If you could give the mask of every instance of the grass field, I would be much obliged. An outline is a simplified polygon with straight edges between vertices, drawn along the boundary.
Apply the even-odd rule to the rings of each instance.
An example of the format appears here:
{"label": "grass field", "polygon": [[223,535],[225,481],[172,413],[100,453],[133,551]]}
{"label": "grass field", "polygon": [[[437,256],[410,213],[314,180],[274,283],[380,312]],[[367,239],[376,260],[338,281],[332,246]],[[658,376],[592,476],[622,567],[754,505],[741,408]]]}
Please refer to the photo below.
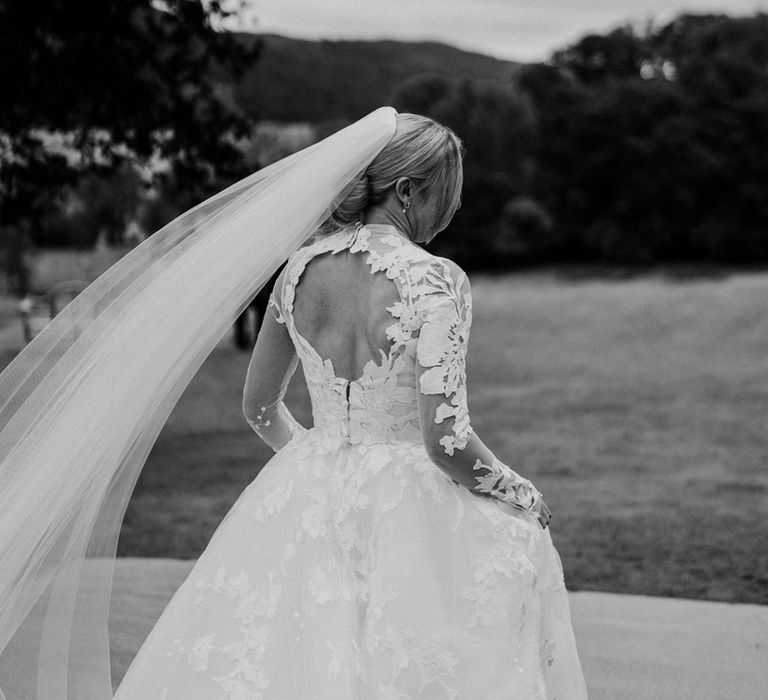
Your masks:
{"label": "grass field", "polygon": [[[668,280],[656,275],[621,281],[600,280],[564,281],[548,273],[498,277],[473,276],[474,316],[468,365],[470,409],[475,430],[500,457],[537,483],[553,511],[552,536],[562,557],[568,588],[768,604],[768,274],[739,274],[720,279]],[[224,343],[217,348],[190,385],[160,436],[139,481],[125,519],[119,551],[123,555],[196,557],[238,494],[256,475],[271,453],[248,428],[240,413],[241,389],[249,356]],[[306,391],[298,372],[291,385],[287,402],[302,422],[311,423]]]}

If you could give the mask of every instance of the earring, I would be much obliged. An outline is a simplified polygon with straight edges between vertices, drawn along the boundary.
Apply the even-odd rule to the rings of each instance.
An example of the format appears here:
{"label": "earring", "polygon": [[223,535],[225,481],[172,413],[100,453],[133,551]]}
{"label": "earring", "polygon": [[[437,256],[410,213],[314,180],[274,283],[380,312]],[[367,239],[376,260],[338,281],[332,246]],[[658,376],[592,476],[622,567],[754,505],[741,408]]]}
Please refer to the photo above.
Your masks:
{"label": "earring", "polygon": [[410,200],[408,200],[403,203],[404,205],[402,211],[403,214],[406,214],[406,212],[410,205]]}

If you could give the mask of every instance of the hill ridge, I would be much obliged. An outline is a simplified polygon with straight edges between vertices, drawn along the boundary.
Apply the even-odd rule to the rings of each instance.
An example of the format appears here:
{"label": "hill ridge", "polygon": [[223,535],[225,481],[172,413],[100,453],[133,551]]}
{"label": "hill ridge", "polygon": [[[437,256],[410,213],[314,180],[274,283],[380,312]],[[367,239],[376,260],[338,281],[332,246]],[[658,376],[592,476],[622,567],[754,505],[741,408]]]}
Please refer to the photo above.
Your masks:
{"label": "hill ridge", "polygon": [[256,34],[240,32],[237,37],[244,42],[263,41],[262,53],[257,63],[233,88],[236,102],[245,109],[255,110],[260,119],[276,121],[303,121],[354,120],[387,102],[392,90],[403,81],[415,75],[426,73],[439,73],[508,82],[512,80],[522,64],[462,49],[435,41],[402,41],[391,39],[374,40],[296,39],[272,33]]}

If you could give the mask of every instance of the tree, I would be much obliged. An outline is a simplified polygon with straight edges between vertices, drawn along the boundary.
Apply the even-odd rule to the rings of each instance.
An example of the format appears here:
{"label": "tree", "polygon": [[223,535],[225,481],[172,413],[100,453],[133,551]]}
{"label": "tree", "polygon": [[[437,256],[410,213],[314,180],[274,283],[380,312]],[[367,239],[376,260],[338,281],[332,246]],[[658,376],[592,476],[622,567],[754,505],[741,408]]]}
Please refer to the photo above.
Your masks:
{"label": "tree", "polygon": [[51,213],[40,221],[35,237],[38,246],[91,248],[100,234],[108,245],[124,245],[123,237],[128,222],[135,217],[143,194],[139,174],[129,163],[125,163],[114,172],[106,176],[92,173],[85,174],[74,187],[63,190],[63,200],[51,208]]}
{"label": "tree", "polygon": [[547,258],[556,244],[556,239],[552,236],[553,222],[548,212],[535,200],[528,197],[518,197],[509,201],[505,206],[494,233],[494,247],[497,254],[505,258],[514,260],[517,264],[537,262]]}
{"label": "tree", "polygon": [[589,34],[573,45],[554,53],[552,60],[554,64],[567,69],[581,82],[588,83],[599,81],[609,78],[620,79],[640,76],[643,65],[649,61],[651,53],[644,37],[637,34],[633,27],[629,25],[612,30],[606,35]]}
{"label": "tree", "polygon": [[684,15],[662,27],[649,27],[644,35],[618,29],[605,37],[591,36],[554,55],[550,64],[524,67],[519,82],[536,108],[538,133],[533,194],[553,216],[555,246],[561,259],[632,263],[703,261],[750,263],[768,261],[768,197],[768,51],[768,14],[745,18]]}
{"label": "tree", "polygon": [[654,38],[655,50],[675,67],[676,84],[687,99],[693,138],[699,144],[707,170],[706,193],[701,199],[707,215],[698,222],[692,233],[692,243],[708,257],[739,262],[765,262],[768,258],[768,196],[768,61],[768,14],[761,13],[751,17],[703,16],[683,15],[659,31]]}
{"label": "tree", "polygon": [[41,218],[50,215],[51,202],[63,188],[74,186],[87,173],[109,174],[127,160],[144,162],[159,158],[169,163],[172,175],[201,196],[244,174],[235,140],[250,133],[253,118],[234,107],[221,87],[222,77],[237,79],[258,58],[259,43],[244,44],[219,27],[241,9],[222,0],[83,0],[79,2],[0,0],[0,44],[3,48],[0,77],[4,105],[0,111],[0,221],[5,228],[34,230]]}

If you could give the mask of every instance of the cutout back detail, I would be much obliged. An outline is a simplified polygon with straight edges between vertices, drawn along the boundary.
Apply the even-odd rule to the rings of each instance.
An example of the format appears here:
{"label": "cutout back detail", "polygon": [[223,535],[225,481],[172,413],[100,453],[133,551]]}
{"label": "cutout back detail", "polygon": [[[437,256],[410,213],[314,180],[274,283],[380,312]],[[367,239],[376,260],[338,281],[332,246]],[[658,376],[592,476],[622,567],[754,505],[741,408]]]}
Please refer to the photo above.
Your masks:
{"label": "cutout back detail", "polygon": [[392,338],[397,320],[391,311],[404,301],[400,281],[387,266],[381,266],[382,256],[370,250],[368,243],[372,229],[376,238],[383,235],[403,238],[403,247],[415,247],[393,227],[358,227],[347,232],[340,232],[301,251],[301,257],[295,261],[287,277],[283,293],[288,325],[298,346],[331,370],[334,380],[348,384],[361,381],[368,370],[392,365],[399,346]]}

